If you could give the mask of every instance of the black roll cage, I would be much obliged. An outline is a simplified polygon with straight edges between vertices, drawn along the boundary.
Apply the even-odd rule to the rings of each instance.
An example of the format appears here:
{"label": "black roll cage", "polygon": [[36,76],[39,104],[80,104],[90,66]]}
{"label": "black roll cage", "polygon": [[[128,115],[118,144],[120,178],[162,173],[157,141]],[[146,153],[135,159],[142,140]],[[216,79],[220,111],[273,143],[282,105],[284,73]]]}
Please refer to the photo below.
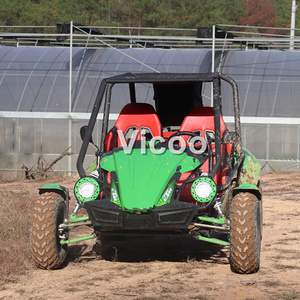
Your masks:
{"label": "black roll cage", "polygon": [[92,134],[104,95],[105,97],[104,110],[102,124],[102,130],[100,142],[100,153],[104,153],[104,143],[107,132],[108,132],[109,116],[111,101],[111,93],[112,87],[116,84],[129,84],[131,103],[136,103],[135,86],[136,83],[181,83],[204,82],[213,82],[213,99],[215,131],[215,144],[216,162],[209,175],[213,178],[217,173],[221,166],[222,161],[221,152],[221,143],[222,145],[220,130],[220,115],[222,112],[221,85],[221,79],[231,85],[233,92],[233,102],[234,114],[235,132],[239,135],[239,139],[235,146],[236,151],[239,156],[242,148],[239,103],[238,88],[236,82],[229,76],[219,73],[127,73],[123,74],[103,79],[100,85],[93,108],[77,161],[77,169],[81,178],[86,176],[86,175],[83,165],[89,143],[91,140]]}

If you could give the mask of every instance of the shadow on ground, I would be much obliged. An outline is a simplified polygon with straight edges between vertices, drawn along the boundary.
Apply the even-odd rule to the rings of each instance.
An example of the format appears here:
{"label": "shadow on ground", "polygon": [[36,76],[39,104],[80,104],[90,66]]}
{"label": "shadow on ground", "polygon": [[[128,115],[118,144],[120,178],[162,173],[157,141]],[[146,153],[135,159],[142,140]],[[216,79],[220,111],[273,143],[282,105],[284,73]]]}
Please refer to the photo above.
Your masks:
{"label": "shadow on ground", "polygon": [[139,236],[132,235],[128,236],[104,236],[94,241],[93,245],[89,247],[86,244],[82,245],[73,245],[69,246],[67,263],[74,262],[81,262],[99,259],[103,259],[108,261],[129,262],[142,262],[157,261],[180,262],[190,260],[204,261],[221,264],[228,263],[226,258],[228,255],[228,247],[221,246],[196,240],[189,236]]}

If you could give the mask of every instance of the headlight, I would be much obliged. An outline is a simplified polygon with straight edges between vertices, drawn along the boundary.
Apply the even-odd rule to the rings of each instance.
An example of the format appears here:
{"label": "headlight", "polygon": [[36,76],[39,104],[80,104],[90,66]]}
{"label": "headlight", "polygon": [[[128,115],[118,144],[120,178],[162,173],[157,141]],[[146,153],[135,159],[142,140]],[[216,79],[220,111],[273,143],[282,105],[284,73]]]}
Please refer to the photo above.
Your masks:
{"label": "headlight", "polygon": [[84,177],[77,181],[75,185],[74,192],[77,199],[82,202],[92,201],[98,198],[98,197],[100,193],[100,188],[98,183],[94,178],[90,177]]}
{"label": "headlight", "polygon": [[191,193],[193,197],[196,201],[204,203],[210,201],[215,197],[216,193],[216,185],[213,180],[207,177],[201,177],[194,181],[194,182],[191,187]]}

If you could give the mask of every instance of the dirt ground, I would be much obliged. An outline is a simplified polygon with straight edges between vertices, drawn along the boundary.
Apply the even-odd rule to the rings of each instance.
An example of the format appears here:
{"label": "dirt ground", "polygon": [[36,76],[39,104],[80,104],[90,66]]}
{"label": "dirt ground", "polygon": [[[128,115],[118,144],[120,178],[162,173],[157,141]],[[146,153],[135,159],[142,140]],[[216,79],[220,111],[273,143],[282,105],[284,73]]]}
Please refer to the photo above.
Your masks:
{"label": "dirt ground", "polygon": [[[257,299],[282,300],[300,299],[300,173],[287,173],[277,172],[262,175],[264,219],[261,261],[261,267],[258,273],[249,275],[239,275],[231,272],[228,261],[228,247],[223,247],[194,240],[188,237],[126,237],[106,239],[104,241],[92,240],[71,245],[67,261],[62,269],[53,271],[46,271],[32,267],[24,274],[16,277],[15,281],[7,283],[0,288],[0,299],[185,299],[199,299],[246,300]],[[41,184],[37,182],[27,181],[0,184],[0,189],[7,188],[21,188],[25,186],[34,189]],[[71,191],[75,179],[64,179],[61,184],[67,186]]]}

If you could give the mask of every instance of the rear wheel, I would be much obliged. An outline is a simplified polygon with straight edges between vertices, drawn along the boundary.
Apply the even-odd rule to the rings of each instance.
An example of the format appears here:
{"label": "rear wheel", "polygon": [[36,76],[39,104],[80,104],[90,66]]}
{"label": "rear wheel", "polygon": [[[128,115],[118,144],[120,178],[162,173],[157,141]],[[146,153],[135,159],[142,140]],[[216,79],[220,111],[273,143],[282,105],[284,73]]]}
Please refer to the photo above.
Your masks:
{"label": "rear wheel", "polygon": [[54,192],[47,192],[40,195],[36,201],[33,213],[30,233],[31,251],[36,266],[43,269],[57,269],[62,265],[66,257],[66,245],[61,245],[58,231],[59,225],[63,223],[66,209],[65,201],[62,199],[60,195]]}
{"label": "rear wheel", "polygon": [[247,192],[240,192],[233,197],[230,209],[230,260],[231,270],[236,273],[247,274],[256,273],[259,269],[260,263],[260,259],[262,223],[262,202],[258,200],[255,195]]}

